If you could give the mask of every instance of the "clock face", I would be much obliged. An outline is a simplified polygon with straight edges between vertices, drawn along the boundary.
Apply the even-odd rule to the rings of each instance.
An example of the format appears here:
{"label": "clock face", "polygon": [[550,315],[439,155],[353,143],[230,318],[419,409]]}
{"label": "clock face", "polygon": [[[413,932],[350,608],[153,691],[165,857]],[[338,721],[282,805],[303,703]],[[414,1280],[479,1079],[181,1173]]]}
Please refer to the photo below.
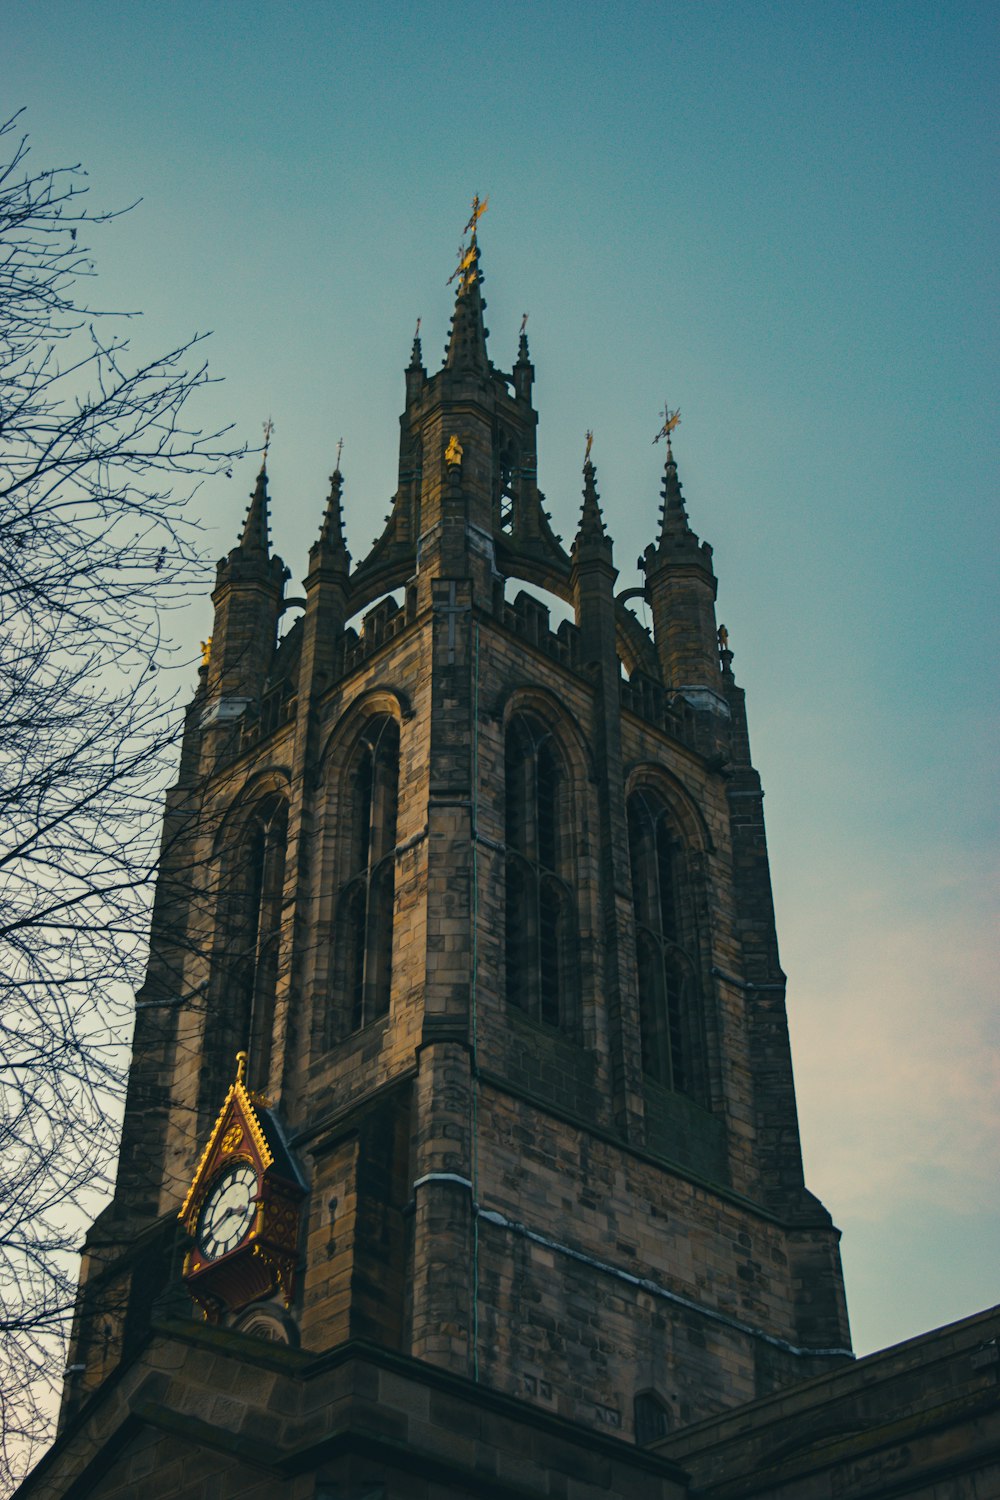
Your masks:
{"label": "clock face", "polygon": [[258,1180],[255,1169],[247,1163],[235,1163],[223,1171],[210,1187],[198,1220],[197,1241],[202,1254],[208,1259],[217,1259],[236,1248],[244,1238],[252,1223],[257,1201]]}

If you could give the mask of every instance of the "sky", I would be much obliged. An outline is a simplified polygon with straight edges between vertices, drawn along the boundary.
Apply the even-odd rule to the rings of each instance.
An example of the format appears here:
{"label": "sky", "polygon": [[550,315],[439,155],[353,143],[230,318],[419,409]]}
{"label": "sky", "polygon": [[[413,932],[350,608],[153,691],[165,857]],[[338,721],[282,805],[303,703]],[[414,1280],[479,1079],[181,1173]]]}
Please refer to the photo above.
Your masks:
{"label": "sky", "polygon": [[[405,364],[418,315],[428,369],[443,353],[453,295],[447,286],[473,193],[490,196],[480,234],[493,361],[510,366],[526,311],[540,416],[539,475],[557,530],[570,540],[578,515],[586,428],[623,588],[639,582],[634,561],[656,530],[663,451],[651,443],[665,401],[683,413],[674,446],[693,528],[714,545],[720,608],[748,700],[752,745],[762,779],[808,1182],[839,1224],[856,1350],[866,1354],[999,1300],[996,731],[997,66],[1000,12],[992,3],[708,3],[348,4],[35,0],[4,7],[0,107],[25,107],[36,167],[83,162],[96,208],[139,206],[95,235],[94,305],[144,312],[131,329],[137,353],[156,353],[208,329],[213,385],[197,415],[259,445],[263,419],[275,421],[269,464],[275,546],[301,580],[342,436],[348,543],[358,559],[380,530],[393,491]],[[213,557],[234,544],[258,462],[250,456],[195,501]],[[189,659],[212,624],[207,596],[177,627]]]}

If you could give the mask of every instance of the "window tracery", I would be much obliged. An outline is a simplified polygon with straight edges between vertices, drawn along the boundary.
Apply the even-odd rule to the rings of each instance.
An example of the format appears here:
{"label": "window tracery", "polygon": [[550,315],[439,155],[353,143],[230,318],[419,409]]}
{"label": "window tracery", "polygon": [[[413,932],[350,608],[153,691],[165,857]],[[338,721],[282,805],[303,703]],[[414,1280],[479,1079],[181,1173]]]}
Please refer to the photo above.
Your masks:
{"label": "window tracery", "polygon": [[399,725],[391,715],[370,719],[360,737],[358,748],[347,773],[347,796],[350,820],[347,841],[346,876],[338,901],[336,949],[337,988],[347,1031],[356,1031],[388,1012],[390,1004],[399,762]]}
{"label": "window tracery", "polygon": [[257,804],[246,818],[229,862],[232,893],[230,935],[230,981],[233,987],[232,1011],[239,1019],[239,1041],[248,1051],[248,1071],[255,1087],[265,1086],[270,1060],[278,968],[287,835],[287,804],[284,798],[274,794]]}
{"label": "window tracery", "polygon": [[644,787],[628,797],[627,816],[636,942],[643,1073],[653,1081],[675,1092],[693,1094],[697,1088],[696,961],[692,902],[685,851],[672,826],[664,800],[654,791]]}
{"label": "window tracery", "polygon": [[530,715],[520,713],[511,720],[506,733],[505,753],[506,931],[505,939],[507,1003],[550,1025],[569,1028],[574,1012],[575,972],[573,954],[574,904],[570,879],[570,841],[568,835],[568,779],[557,745],[548,729]]}

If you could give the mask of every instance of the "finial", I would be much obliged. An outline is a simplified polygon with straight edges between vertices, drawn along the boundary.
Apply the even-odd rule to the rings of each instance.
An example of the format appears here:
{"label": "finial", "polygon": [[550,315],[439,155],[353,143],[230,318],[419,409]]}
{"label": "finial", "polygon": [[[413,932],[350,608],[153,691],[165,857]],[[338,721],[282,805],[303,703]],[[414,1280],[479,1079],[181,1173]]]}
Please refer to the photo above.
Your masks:
{"label": "finial", "polygon": [[680,409],[670,410],[666,402],[662,415],[662,425],[652,441],[654,445],[662,438],[666,439],[669,452],[670,449],[670,436],[673,430],[680,424],[681,418]]}
{"label": "finial", "polygon": [[593,429],[587,429],[585,435],[586,439],[585,454],[585,466],[589,463],[593,442]]}
{"label": "finial", "polygon": [[529,314],[526,312],[523,313],[520,328],[520,337],[526,337],[526,327]]}
{"label": "finial", "polygon": [[457,294],[448,342],[445,352],[445,365],[450,368],[463,367],[484,371],[491,368],[486,348],[487,330],[482,320],[486,305],[480,290],[483,277],[480,268],[480,254],[477,242],[476,226],[487,206],[487,201],[476,196],[473,200],[472,213],[465,227],[465,233],[472,232],[467,244],[464,238],[459,248],[457,265],[448,282],[457,281]]}
{"label": "finial", "polygon": [[463,232],[467,234],[471,232],[473,245],[475,243],[478,221],[487,210],[489,201],[488,196],[481,201],[477,193],[472,199],[472,212]]}
{"label": "finial", "polygon": [[459,295],[467,292],[478,279],[478,250],[476,229],[479,220],[488,208],[488,197],[481,201],[475,194],[472,204],[472,212],[462,234],[472,234],[467,247],[464,238],[458,249],[458,264],[446,284],[450,285],[453,280],[459,279]]}
{"label": "finial", "polygon": [[457,467],[461,466],[464,451],[456,434],[452,434],[446,449],[445,456],[446,465],[450,467]]}
{"label": "finial", "polygon": [[[343,437],[338,439],[335,469],[335,473],[340,473],[341,456],[343,451],[344,441]],[[418,328],[419,326],[419,319],[418,321]]]}
{"label": "finial", "polygon": [[[422,320],[419,316],[416,321],[416,325],[411,348],[411,355],[407,374],[422,372],[422,348],[420,334]],[[408,392],[412,391],[408,380]]]}
{"label": "finial", "polygon": [[237,1072],[236,1079],[236,1085],[244,1085],[248,1058],[248,1054],[244,1051],[240,1051],[236,1055]]}
{"label": "finial", "polygon": [[210,635],[207,639],[200,642],[201,658],[201,667],[204,669],[208,668],[210,664],[212,644],[212,636]]}
{"label": "finial", "polygon": [[270,415],[262,425],[263,429],[264,442],[262,452],[262,457],[261,472],[265,472],[271,437],[273,435],[274,425]]}

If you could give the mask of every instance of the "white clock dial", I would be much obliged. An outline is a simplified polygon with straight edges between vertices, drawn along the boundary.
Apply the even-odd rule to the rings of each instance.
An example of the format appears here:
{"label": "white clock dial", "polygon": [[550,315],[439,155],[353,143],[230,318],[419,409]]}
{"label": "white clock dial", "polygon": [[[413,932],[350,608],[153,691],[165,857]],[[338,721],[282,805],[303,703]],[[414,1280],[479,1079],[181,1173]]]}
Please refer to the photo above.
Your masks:
{"label": "white clock dial", "polygon": [[254,1168],[247,1163],[231,1165],[221,1173],[210,1187],[199,1217],[197,1235],[199,1248],[207,1258],[217,1259],[237,1247],[250,1228],[256,1207],[258,1182]]}

